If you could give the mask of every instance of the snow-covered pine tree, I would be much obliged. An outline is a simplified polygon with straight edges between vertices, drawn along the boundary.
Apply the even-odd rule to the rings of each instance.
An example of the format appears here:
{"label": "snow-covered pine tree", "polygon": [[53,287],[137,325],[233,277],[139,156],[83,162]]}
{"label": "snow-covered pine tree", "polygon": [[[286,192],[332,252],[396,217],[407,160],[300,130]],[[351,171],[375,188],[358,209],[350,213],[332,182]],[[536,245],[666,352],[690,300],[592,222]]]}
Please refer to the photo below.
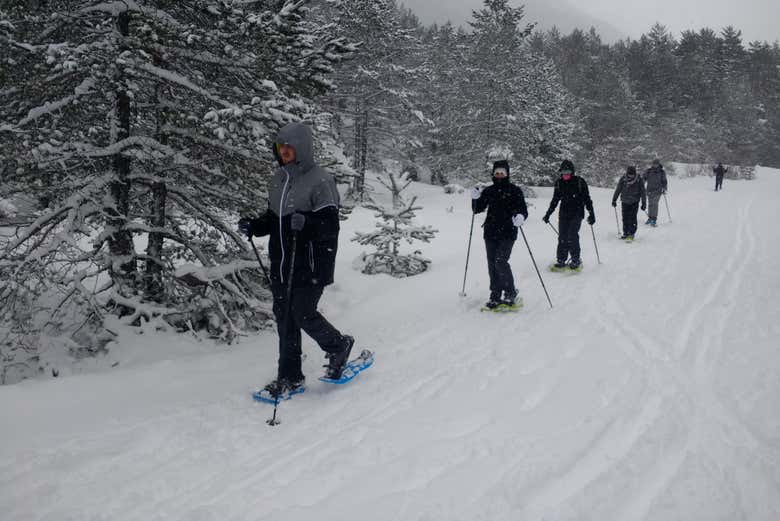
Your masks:
{"label": "snow-covered pine tree", "polygon": [[454,52],[464,52],[453,81],[452,95],[441,102],[445,113],[440,124],[439,141],[447,145],[442,151],[445,170],[461,178],[474,178],[482,175],[483,151],[495,144],[507,144],[515,154],[517,178],[526,183],[549,182],[549,171],[563,157],[569,157],[576,149],[575,131],[578,127],[578,116],[574,100],[565,90],[551,61],[533,50],[526,42],[533,25],[523,25],[523,7],[510,7],[508,0],[485,0],[483,9],[473,12],[472,33],[460,35],[465,47],[453,46]]}
{"label": "snow-covered pine tree", "polygon": [[520,113],[519,125],[525,131],[520,134],[521,139],[514,142],[516,170],[524,184],[536,186],[550,184],[554,180],[560,160],[574,158],[580,149],[585,136],[578,105],[575,99],[563,86],[558,72],[553,62],[542,54],[533,53],[525,49],[525,60],[523,64],[524,91],[527,98],[532,101],[532,107]]}
{"label": "snow-covered pine tree", "polygon": [[760,116],[759,125],[762,130],[760,148],[757,154],[756,163],[770,165],[780,165],[780,42],[770,46],[767,42],[750,42],[748,53],[748,68],[752,91],[760,102]]}
{"label": "snow-covered pine tree", "polygon": [[387,176],[387,179],[380,178],[379,183],[390,191],[392,198],[393,208],[398,208],[402,202],[401,192],[407,188],[413,181],[403,174],[398,179],[394,173],[390,172]]}
{"label": "snow-covered pine tree", "polygon": [[626,163],[644,163],[656,156],[667,162],[672,160],[708,163],[717,159],[746,164],[780,164],[778,132],[780,121],[777,57],[780,53],[780,45],[752,42],[746,52],[737,28],[727,27],[719,33],[709,28],[683,32],[677,43],[662,25],[656,25],[638,40],[623,40],[611,45],[602,44],[596,33],[576,30],[566,37],[553,30],[543,36],[532,36],[530,44],[534,50],[542,49],[557,63],[565,85],[575,96],[585,123],[588,137],[582,141],[581,169],[592,180],[613,176],[609,172],[622,170]]}
{"label": "snow-covered pine tree", "polygon": [[723,78],[718,66],[720,42],[716,32],[708,28],[703,28],[699,32],[691,31],[683,31],[675,51],[678,62],[678,76],[675,80],[675,89],[677,105],[683,107],[689,107],[696,111],[697,117],[705,120],[711,117],[714,112],[721,94]]}
{"label": "snow-covered pine tree", "polygon": [[[33,193],[45,190],[51,207],[0,252],[2,320],[12,324],[17,302],[32,303],[54,333],[66,335],[79,326],[62,319],[75,304],[97,332],[112,310],[128,323],[160,315],[179,327],[205,328],[229,340],[246,321],[258,326],[269,311],[254,298],[265,293],[244,239],[234,231],[235,216],[240,210],[259,209],[271,169],[270,138],[283,123],[316,115],[309,99],[330,89],[333,66],[355,50],[342,39],[330,36],[330,28],[306,20],[306,1],[258,2],[195,0],[189,2],[53,1],[27,11],[17,10],[0,25],[13,28],[16,45],[23,55],[10,63],[9,83],[0,94],[0,150],[14,150],[14,181]],[[24,333],[39,332],[44,324],[32,320]]]}
{"label": "snow-covered pine tree", "polygon": [[370,165],[377,165],[380,158],[403,159],[406,149],[417,146],[418,138],[409,130],[409,126],[424,124],[417,109],[417,93],[409,87],[415,84],[414,77],[420,74],[418,41],[413,29],[405,26],[402,14],[394,0],[335,0],[323,6],[323,12],[334,21],[334,33],[360,45],[357,55],[337,69],[336,81],[339,87],[329,97],[328,106],[335,115],[341,140],[353,158],[352,165],[357,175],[349,196],[362,202],[366,191],[365,172]]}
{"label": "snow-covered pine tree", "polygon": [[357,232],[352,240],[364,246],[372,246],[377,250],[372,253],[364,253],[361,259],[361,268],[363,273],[370,274],[384,273],[399,278],[416,275],[427,270],[432,262],[422,256],[418,249],[410,253],[402,253],[400,245],[404,242],[411,244],[415,241],[430,242],[438,231],[429,226],[416,226],[413,222],[416,212],[423,208],[415,205],[416,196],[407,205],[394,209],[388,209],[372,204],[365,204],[366,208],[376,211],[375,215],[380,221],[376,223],[376,230],[368,233]]}
{"label": "snow-covered pine tree", "polygon": [[645,132],[645,118],[644,110],[629,86],[627,74],[618,53],[602,43],[598,34],[592,29],[587,33],[576,29],[568,35],[562,35],[554,29],[543,34],[537,33],[532,40],[531,44],[552,59],[560,70],[564,85],[575,98],[583,122],[584,132],[575,134],[576,144],[581,146],[581,152],[574,156],[578,170],[591,184],[608,186],[613,184],[613,177],[631,162]]}
{"label": "snow-covered pine tree", "polygon": [[747,52],[743,45],[741,32],[732,26],[728,26],[721,31],[719,54],[719,67],[722,77],[722,94],[714,114],[713,123],[720,125],[727,148],[718,158],[722,161],[739,164],[755,164],[755,159],[763,140],[762,135],[765,131],[761,122],[764,112],[764,108],[752,89],[748,71]]}
{"label": "snow-covered pine tree", "polygon": [[485,0],[483,9],[473,11],[473,20],[469,22],[472,30],[468,37],[468,49],[459,84],[462,94],[451,109],[454,113],[454,121],[460,130],[455,150],[458,164],[465,168],[464,174],[473,176],[482,174],[481,164],[484,151],[494,144],[508,144],[512,149],[519,140],[517,135],[522,132],[518,124],[522,113],[530,103],[522,88],[524,83],[520,69],[523,40],[531,33],[532,25],[521,26],[524,15],[523,7],[514,8],[509,5],[508,0]]}
{"label": "snow-covered pine tree", "polygon": [[440,27],[434,26],[428,29],[421,38],[425,51],[424,74],[419,77],[420,82],[414,89],[421,93],[419,104],[421,114],[427,115],[429,124],[423,126],[420,133],[421,146],[417,154],[418,161],[424,164],[431,172],[431,182],[435,184],[447,185],[449,178],[457,175],[457,159],[452,158],[456,151],[456,145],[461,142],[461,115],[456,111],[460,104],[455,102],[461,95],[468,95],[461,90],[461,78],[468,46],[466,36],[462,29],[456,30],[450,22]]}

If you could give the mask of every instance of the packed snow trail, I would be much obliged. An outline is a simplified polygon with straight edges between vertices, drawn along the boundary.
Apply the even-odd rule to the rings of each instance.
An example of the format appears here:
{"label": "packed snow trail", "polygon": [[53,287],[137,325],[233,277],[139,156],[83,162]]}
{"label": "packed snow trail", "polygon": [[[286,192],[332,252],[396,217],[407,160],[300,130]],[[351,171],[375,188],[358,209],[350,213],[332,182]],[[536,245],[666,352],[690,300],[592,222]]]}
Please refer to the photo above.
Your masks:
{"label": "packed snow trail", "polygon": [[[609,190],[593,189],[601,265],[597,265],[590,232],[584,225],[581,234],[585,271],[575,275],[550,273],[542,269],[553,259],[556,236],[541,220],[551,189],[538,189],[525,229],[555,306],[550,310],[522,240],[517,241],[511,262],[525,308],[518,314],[479,313],[489,291],[481,230],[476,227],[465,297],[460,297],[470,217],[468,194],[448,195],[430,186],[414,185],[423,207],[419,221],[441,230],[434,242],[419,247],[433,262],[431,272],[405,280],[365,276],[350,268],[361,249],[348,238],[374,227],[371,212],[359,209],[343,224],[336,284],[327,290],[321,308],[336,325],[357,338],[356,347],[376,350],[376,365],[343,389],[320,383],[322,353],[306,339],[308,392],[279,406],[280,426],[265,426],[273,408],[253,402],[249,393],[274,376],[276,337],[270,333],[215,352],[202,347],[153,363],[124,361],[114,370],[0,388],[0,513],[8,520],[344,520],[669,521],[677,519],[775,521],[780,518],[780,378],[780,322],[776,193],[780,193],[780,171],[761,169],[755,182],[726,182],[724,191],[713,193],[711,179],[670,180],[671,225],[662,207],[656,230],[640,224],[635,244],[618,241]],[[187,338],[145,335],[125,339],[116,353],[153,349],[165,354],[186,351]],[[160,345],[144,345],[148,336]]]}

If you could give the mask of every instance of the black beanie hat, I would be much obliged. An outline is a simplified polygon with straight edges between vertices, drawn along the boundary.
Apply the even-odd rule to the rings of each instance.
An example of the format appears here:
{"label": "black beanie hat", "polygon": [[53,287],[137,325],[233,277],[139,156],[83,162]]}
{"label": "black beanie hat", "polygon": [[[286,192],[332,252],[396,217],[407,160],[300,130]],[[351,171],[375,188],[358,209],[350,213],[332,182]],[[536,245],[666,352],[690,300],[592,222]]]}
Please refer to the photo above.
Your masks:
{"label": "black beanie hat", "polygon": [[560,172],[566,171],[570,171],[573,175],[575,172],[575,167],[573,163],[569,160],[563,160],[560,166],[559,171]]}
{"label": "black beanie hat", "polygon": [[626,173],[630,175],[636,175],[637,171],[635,166],[628,166],[626,170]]}
{"label": "black beanie hat", "polygon": [[508,161],[504,160],[498,160],[500,161],[495,161],[492,168],[491,175],[497,169],[502,168],[506,170],[508,176],[510,173],[510,167]]}

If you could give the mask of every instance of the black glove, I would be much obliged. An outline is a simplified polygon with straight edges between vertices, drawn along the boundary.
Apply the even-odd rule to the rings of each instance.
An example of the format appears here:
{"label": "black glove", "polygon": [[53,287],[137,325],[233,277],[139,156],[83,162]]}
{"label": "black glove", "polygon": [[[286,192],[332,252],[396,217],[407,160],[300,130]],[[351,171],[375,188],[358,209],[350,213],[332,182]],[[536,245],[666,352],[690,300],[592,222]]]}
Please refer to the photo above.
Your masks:
{"label": "black glove", "polygon": [[291,229],[297,232],[301,231],[304,227],[306,219],[304,215],[299,213],[294,213],[291,217]]}
{"label": "black glove", "polygon": [[594,214],[589,214],[589,215],[587,219],[588,224],[592,226],[593,225],[594,225],[596,221],[595,216]]}
{"label": "black glove", "polygon": [[247,217],[243,217],[238,221],[238,225],[237,225],[239,233],[247,236],[248,237],[252,237],[252,219]]}
{"label": "black glove", "polygon": [[646,206],[645,205],[641,205],[641,210],[644,211],[646,210]]}
{"label": "black glove", "polygon": [[616,201],[613,201],[612,204],[613,207],[616,207],[617,205]]}
{"label": "black glove", "polygon": [[549,214],[545,214],[543,218],[542,217],[543,222],[549,224],[550,215]]}

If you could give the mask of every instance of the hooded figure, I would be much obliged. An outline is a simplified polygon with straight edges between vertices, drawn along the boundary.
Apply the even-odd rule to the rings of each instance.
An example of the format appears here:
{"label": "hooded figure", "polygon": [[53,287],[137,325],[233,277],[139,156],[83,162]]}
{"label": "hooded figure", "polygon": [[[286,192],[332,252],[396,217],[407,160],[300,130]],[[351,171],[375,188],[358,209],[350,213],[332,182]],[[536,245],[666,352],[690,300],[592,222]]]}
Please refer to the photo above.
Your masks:
{"label": "hooded figure", "polygon": [[494,162],[492,170],[492,185],[486,188],[476,187],[472,190],[472,211],[477,214],[487,210],[487,215],[483,225],[487,254],[490,283],[490,297],[486,307],[492,309],[502,305],[511,307],[515,305],[517,293],[509,261],[512,249],[518,234],[517,228],[523,224],[528,215],[526,203],[521,188],[511,183],[509,163],[504,160]]}
{"label": "hooded figure", "polygon": [[668,187],[666,174],[659,160],[655,159],[652,163],[652,166],[645,171],[643,179],[646,184],[646,193],[648,201],[648,218],[645,224],[656,226],[659,206],[659,201],[662,194],[666,193]]}
{"label": "hooded figure", "polygon": [[726,168],[719,162],[718,165],[713,168],[713,171],[715,175],[716,179],[715,191],[722,189],[723,178],[725,173],[729,170]]}
{"label": "hooded figure", "polygon": [[542,220],[547,223],[560,202],[558,236],[557,259],[554,269],[560,270],[566,267],[567,258],[572,257],[568,268],[576,270],[581,267],[579,232],[586,208],[589,214],[588,223],[592,226],[595,222],[595,216],[592,202],[586,181],[575,174],[574,164],[569,160],[564,160],[561,164],[559,170],[559,179],[555,181],[553,197],[548,209]]}
{"label": "hooded figure", "polygon": [[640,205],[642,210],[646,210],[646,194],[644,184],[638,175],[635,166],[629,166],[626,170],[626,174],[620,179],[613,195],[612,202],[612,206],[616,207],[618,197],[620,197],[622,205],[623,227],[623,234],[621,238],[632,241],[637,229],[637,216]]}
{"label": "hooded figure", "polygon": [[[239,230],[249,236],[269,236],[270,279],[274,302],[273,309],[279,332],[279,357],[278,378],[264,388],[274,397],[291,392],[301,392],[305,381],[301,365],[301,329],[317,342],[329,360],[326,377],[336,379],[340,378],[354,342],[352,337],[340,333],[316,309],[325,287],[333,282],[339,230],[339,195],[333,176],[316,164],[313,154],[313,139],[311,129],[303,123],[291,123],[280,129],[273,146],[273,152],[280,166],[270,183],[267,211],[257,219],[243,218],[239,221]],[[288,289],[292,297],[287,301]],[[290,264],[293,259],[292,278]]]}

